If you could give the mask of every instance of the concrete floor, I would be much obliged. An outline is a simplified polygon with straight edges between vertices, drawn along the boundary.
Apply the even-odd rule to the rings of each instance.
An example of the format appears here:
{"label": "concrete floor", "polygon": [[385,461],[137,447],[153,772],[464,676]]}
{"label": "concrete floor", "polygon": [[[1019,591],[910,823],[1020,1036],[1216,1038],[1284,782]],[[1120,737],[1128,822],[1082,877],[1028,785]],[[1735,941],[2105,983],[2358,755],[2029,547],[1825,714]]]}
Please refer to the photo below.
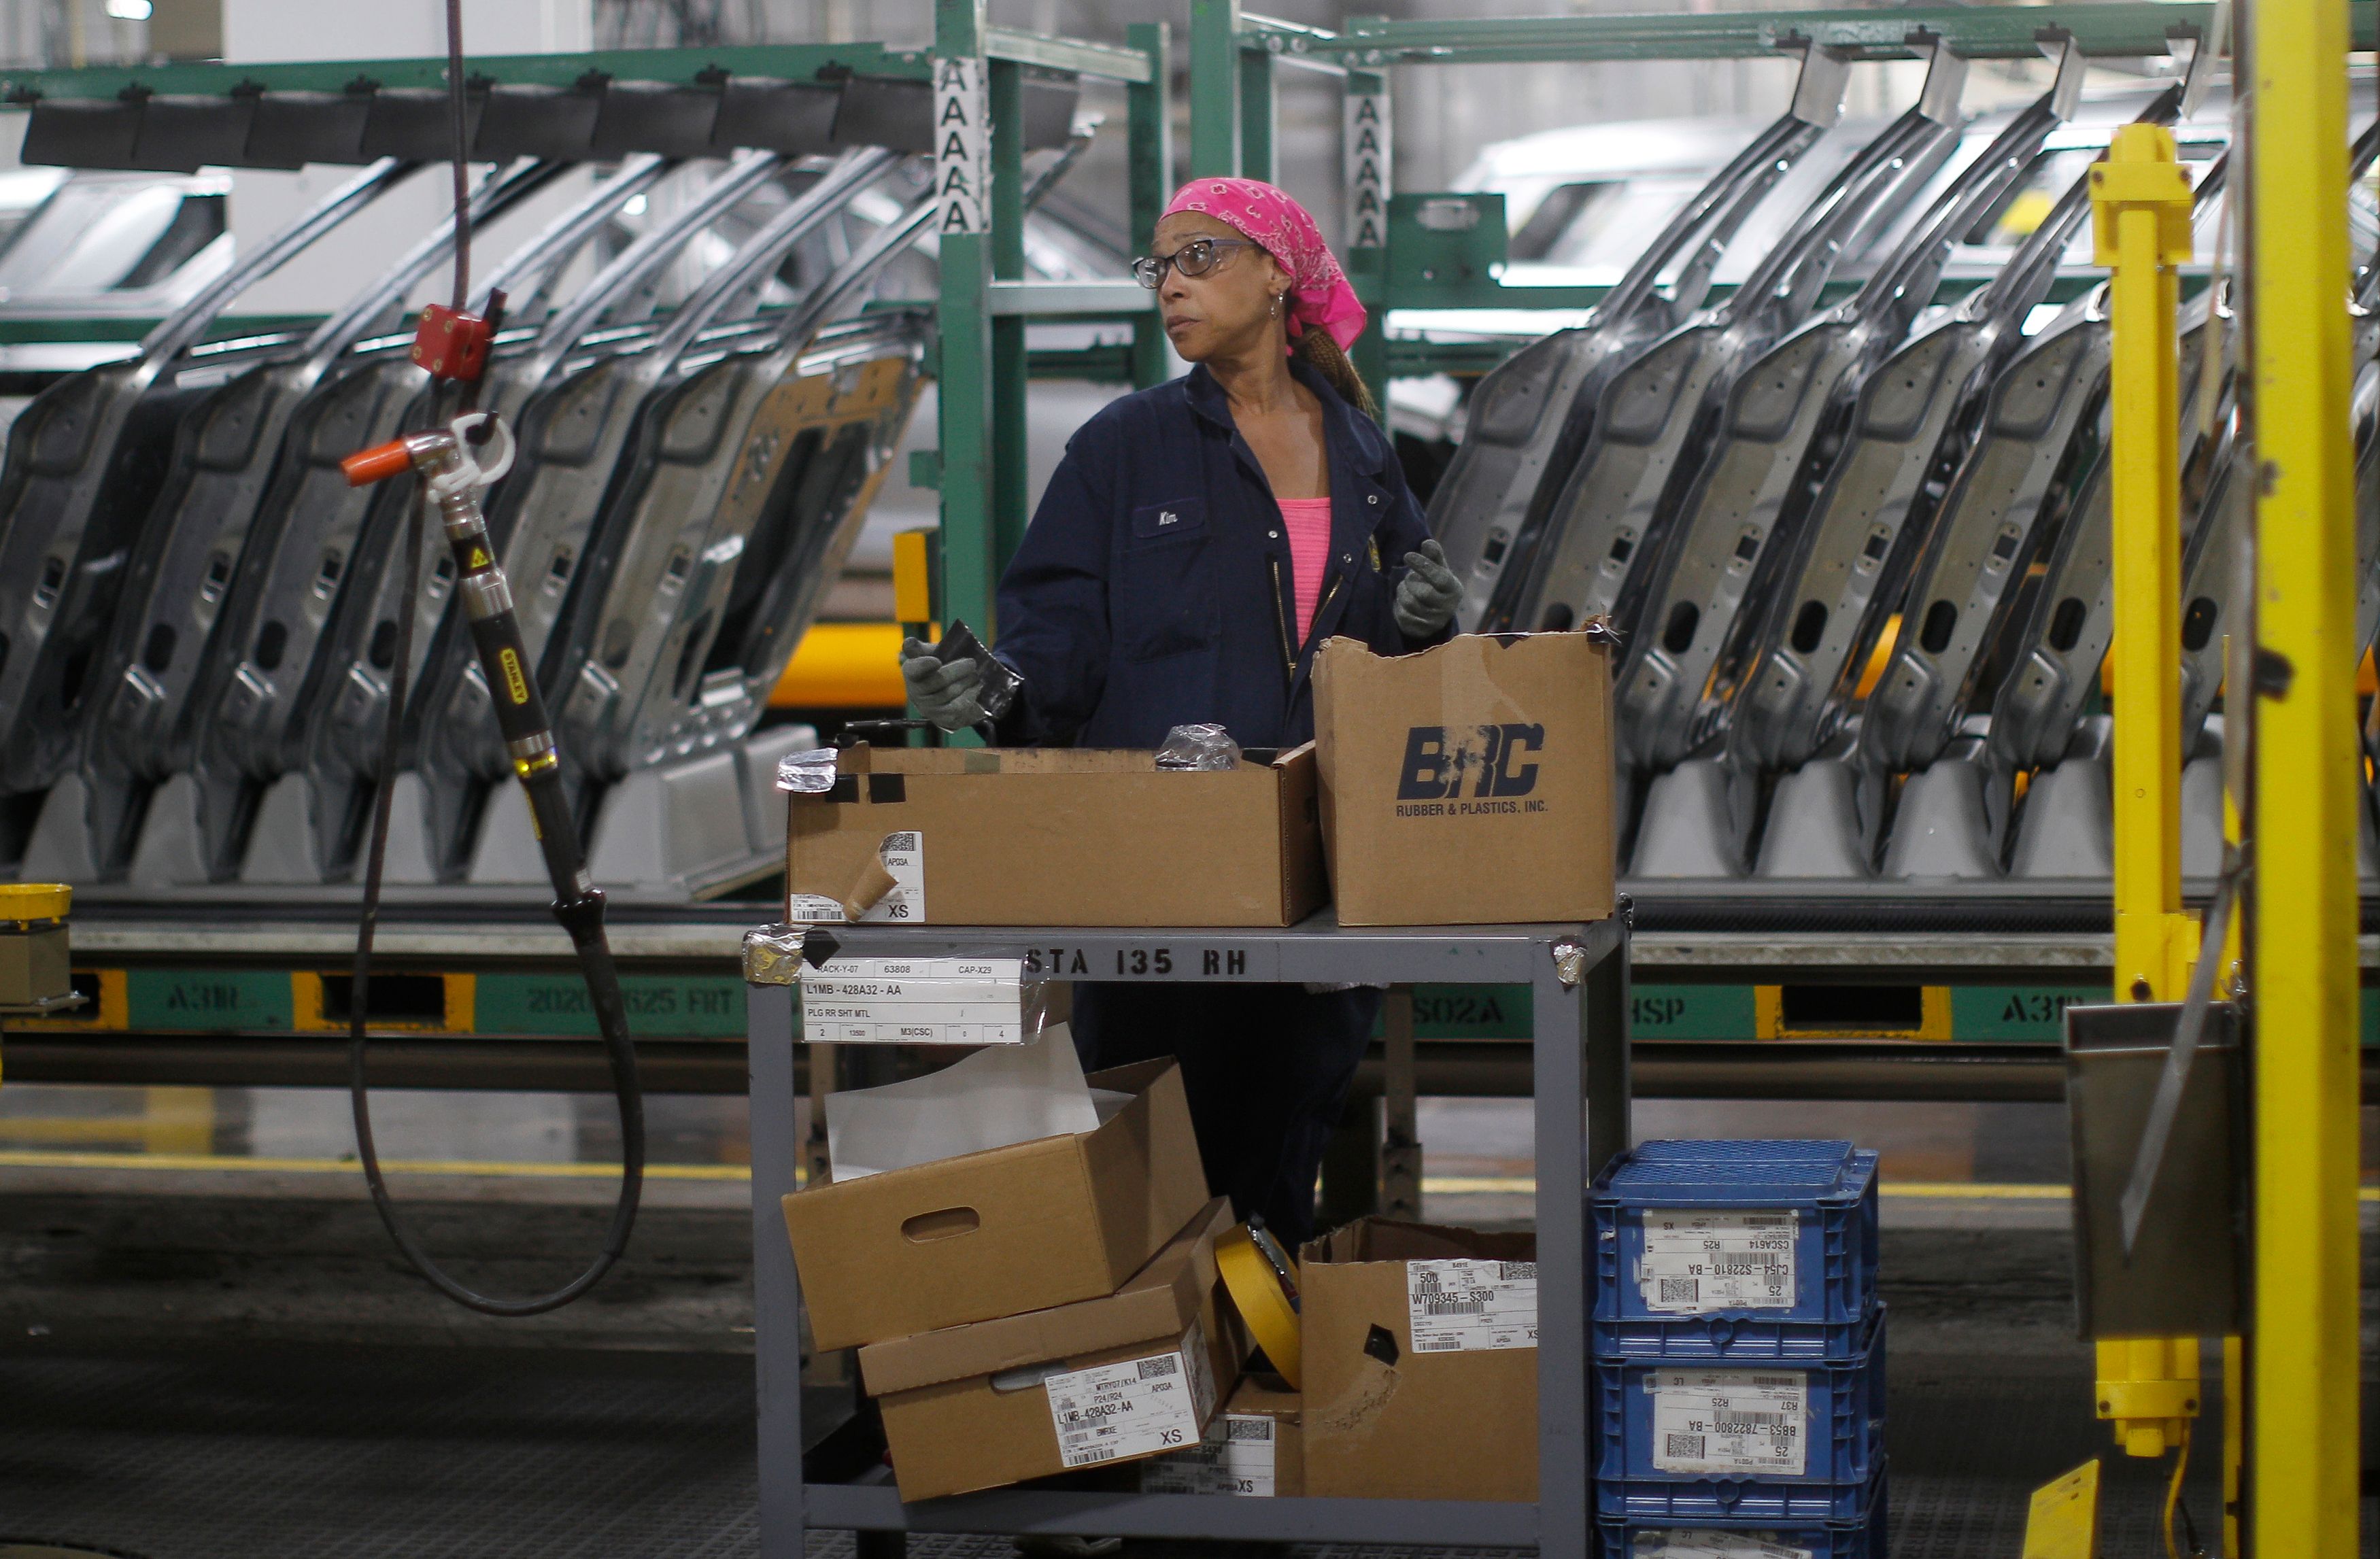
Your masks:
{"label": "concrete floor", "polygon": [[[122,1145],[18,1147],[0,1120],[0,1541],[77,1543],[152,1559],[753,1554],[748,1226],[735,1155],[740,1101],[656,1101],[657,1154],[698,1178],[654,1179],[629,1257],[588,1300],[553,1315],[510,1323],[463,1312],[429,1291],[392,1251],[324,1112],[338,1099],[152,1100],[12,1088],[0,1094],[18,1121],[205,1114],[212,1149],[167,1160],[238,1164],[282,1131],[276,1168],[147,1167]],[[2091,1350],[2072,1338],[2066,1205],[2034,1190],[2064,1175],[2055,1109],[1644,1105],[1639,1128],[1649,1134],[1846,1134],[1880,1142],[1906,1169],[1888,1181],[1883,1288],[1892,1308],[1890,1441],[1893,1559],[2017,1554],[2028,1491],[2103,1449],[2090,1409]],[[575,1166],[608,1149],[600,1102],[480,1098],[467,1111],[383,1096],[395,1154],[458,1160],[483,1172],[406,1176],[397,1188],[424,1239],[468,1279],[513,1292],[556,1281],[599,1242],[612,1183]],[[1494,1225],[1526,1219],[1526,1113],[1503,1101],[1431,1101],[1423,1118],[1432,1220]],[[2160,1468],[2109,1459],[2106,1554],[2152,1555]],[[2202,1455],[2188,1498],[2211,1541],[2219,1499]],[[916,1554],[1000,1555],[1004,1542],[919,1541]],[[814,1553],[848,1553],[850,1539],[820,1537]]]}

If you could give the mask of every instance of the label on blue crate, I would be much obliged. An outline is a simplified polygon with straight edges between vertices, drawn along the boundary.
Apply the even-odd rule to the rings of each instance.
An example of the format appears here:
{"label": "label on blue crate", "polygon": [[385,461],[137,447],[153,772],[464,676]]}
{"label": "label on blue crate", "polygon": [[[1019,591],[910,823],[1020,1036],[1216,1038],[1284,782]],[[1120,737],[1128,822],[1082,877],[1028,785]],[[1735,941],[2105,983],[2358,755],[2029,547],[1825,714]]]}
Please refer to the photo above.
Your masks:
{"label": "label on blue crate", "polygon": [[1665,1371],[1647,1372],[1645,1387],[1652,1398],[1652,1465],[1662,1473],[1801,1477],[1805,1475],[1807,1376],[1802,1372]]}
{"label": "label on blue crate", "polygon": [[1140,1492],[1273,1497],[1277,1488],[1277,1428],[1275,1420],[1265,1414],[1226,1413],[1214,1420],[1199,1444],[1155,1457],[1142,1469]]}
{"label": "label on blue crate", "polygon": [[1791,1309],[1797,1296],[1796,1251],[1797,1215],[1793,1211],[1751,1212],[1647,1209],[1643,1214],[1644,1251],[1636,1276],[1646,1309],[1657,1313],[1698,1313],[1727,1310]]}
{"label": "label on blue crate", "polygon": [[1064,1467],[1074,1468],[1193,1446],[1200,1442],[1202,1425],[1213,1410],[1215,1395],[1201,1330],[1195,1323],[1177,1348],[1160,1354],[1049,1376],[1044,1384]]}
{"label": "label on blue crate", "polygon": [[1537,1347],[1537,1272],[1536,1263],[1463,1259],[1407,1262],[1410,1333],[1413,1351],[1422,1353],[1528,1348]]}
{"label": "label on blue crate", "polygon": [[1630,1537],[1631,1559],[1813,1559],[1813,1551],[1779,1542],[1761,1533],[1703,1529],[1636,1529]]}

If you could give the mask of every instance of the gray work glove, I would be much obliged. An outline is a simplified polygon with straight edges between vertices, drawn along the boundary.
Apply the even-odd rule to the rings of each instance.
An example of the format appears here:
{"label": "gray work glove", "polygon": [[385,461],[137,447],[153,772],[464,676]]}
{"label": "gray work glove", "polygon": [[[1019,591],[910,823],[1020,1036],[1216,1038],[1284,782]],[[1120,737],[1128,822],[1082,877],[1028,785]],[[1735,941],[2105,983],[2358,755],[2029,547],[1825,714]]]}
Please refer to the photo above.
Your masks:
{"label": "gray work glove", "polygon": [[1405,554],[1406,574],[1398,586],[1392,610],[1397,626],[1408,638],[1420,639],[1434,636],[1451,622],[1463,593],[1461,584],[1447,564],[1442,546],[1434,539],[1424,540],[1419,550]]}
{"label": "gray work glove", "polygon": [[946,732],[970,729],[990,719],[980,701],[983,671],[974,659],[964,657],[946,662],[939,659],[932,647],[915,638],[905,638],[901,648],[900,664],[911,700],[923,717]]}

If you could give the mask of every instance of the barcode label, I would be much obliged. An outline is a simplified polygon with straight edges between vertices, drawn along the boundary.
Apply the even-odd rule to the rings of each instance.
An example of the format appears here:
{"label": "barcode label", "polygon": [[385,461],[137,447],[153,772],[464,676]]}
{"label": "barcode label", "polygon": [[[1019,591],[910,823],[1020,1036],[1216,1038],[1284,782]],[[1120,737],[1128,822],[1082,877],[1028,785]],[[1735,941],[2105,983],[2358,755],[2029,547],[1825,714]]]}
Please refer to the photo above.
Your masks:
{"label": "barcode label", "polygon": [[1689,1529],[1639,1529],[1630,1535],[1631,1559],[1813,1559],[1813,1551],[1780,1543],[1763,1533]]}
{"label": "barcode label", "polygon": [[1428,1353],[1536,1347],[1537,1343],[1536,1264],[1477,1260],[1407,1262],[1409,1320],[1412,1351]]}
{"label": "barcode label", "polygon": [[1196,1445],[1206,1419],[1213,1412],[1214,1392],[1200,1330],[1195,1323],[1177,1348],[1167,1353],[1049,1376],[1044,1384],[1063,1466],[1072,1468]]}
{"label": "barcode label", "polygon": [[1215,1420],[1198,1444],[1165,1454],[1147,1463],[1139,1483],[1142,1493],[1195,1493],[1272,1497],[1277,1492],[1277,1456],[1274,1420],[1260,1414],[1227,1413]]}
{"label": "barcode label", "polygon": [[1797,1299],[1797,1214],[1791,1211],[1753,1213],[1704,1210],[1646,1210],[1643,1215],[1644,1248],[1637,1273],[1638,1288],[1647,1308],[1659,1313],[1698,1313],[1734,1310],[1791,1309]]}
{"label": "barcode label", "polygon": [[1734,1371],[1659,1371],[1647,1373],[1645,1386],[1651,1398],[1653,1467],[1658,1473],[1748,1474],[1790,1477],[1805,1476],[1807,1376],[1799,1372],[1755,1372]]}
{"label": "barcode label", "polygon": [[[921,831],[908,830],[887,835],[878,856],[894,884],[880,900],[859,916],[862,923],[922,924],[927,920]],[[789,924],[841,923],[846,918],[839,900],[830,895],[798,891],[788,895],[786,919]]]}

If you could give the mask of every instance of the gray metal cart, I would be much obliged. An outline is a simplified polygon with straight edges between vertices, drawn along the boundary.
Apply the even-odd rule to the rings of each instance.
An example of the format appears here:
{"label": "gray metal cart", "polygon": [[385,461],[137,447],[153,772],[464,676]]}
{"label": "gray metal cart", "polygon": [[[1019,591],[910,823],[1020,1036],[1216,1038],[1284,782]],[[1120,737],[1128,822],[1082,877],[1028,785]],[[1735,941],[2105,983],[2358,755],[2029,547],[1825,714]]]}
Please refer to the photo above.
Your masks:
{"label": "gray metal cart", "polygon": [[779,1200],[795,1188],[795,992],[789,985],[753,985],[748,1005],[759,1492],[762,1559],[802,1559],[808,1529],[856,1530],[868,1555],[901,1553],[903,1533],[1051,1534],[1534,1547],[1549,1559],[1586,1559],[1591,1544],[1587,1322],[1590,1303],[1586,1189],[1597,1169],[1627,1142],[1630,1111],[1627,1033],[1628,938],[1624,921],[1478,927],[1342,929],[1326,912],[1292,929],[1274,931],[835,926],[835,940],[853,956],[933,956],[1030,951],[1053,975],[1097,980],[1530,984],[1534,1000],[1534,1077],[1539,1295],[1539,1498],[1536,1504],[1085,1493],[1021,1488],[904,1505],[886,1468],[846,1454],[849,1424],[805,1436],[797,1282]]}

